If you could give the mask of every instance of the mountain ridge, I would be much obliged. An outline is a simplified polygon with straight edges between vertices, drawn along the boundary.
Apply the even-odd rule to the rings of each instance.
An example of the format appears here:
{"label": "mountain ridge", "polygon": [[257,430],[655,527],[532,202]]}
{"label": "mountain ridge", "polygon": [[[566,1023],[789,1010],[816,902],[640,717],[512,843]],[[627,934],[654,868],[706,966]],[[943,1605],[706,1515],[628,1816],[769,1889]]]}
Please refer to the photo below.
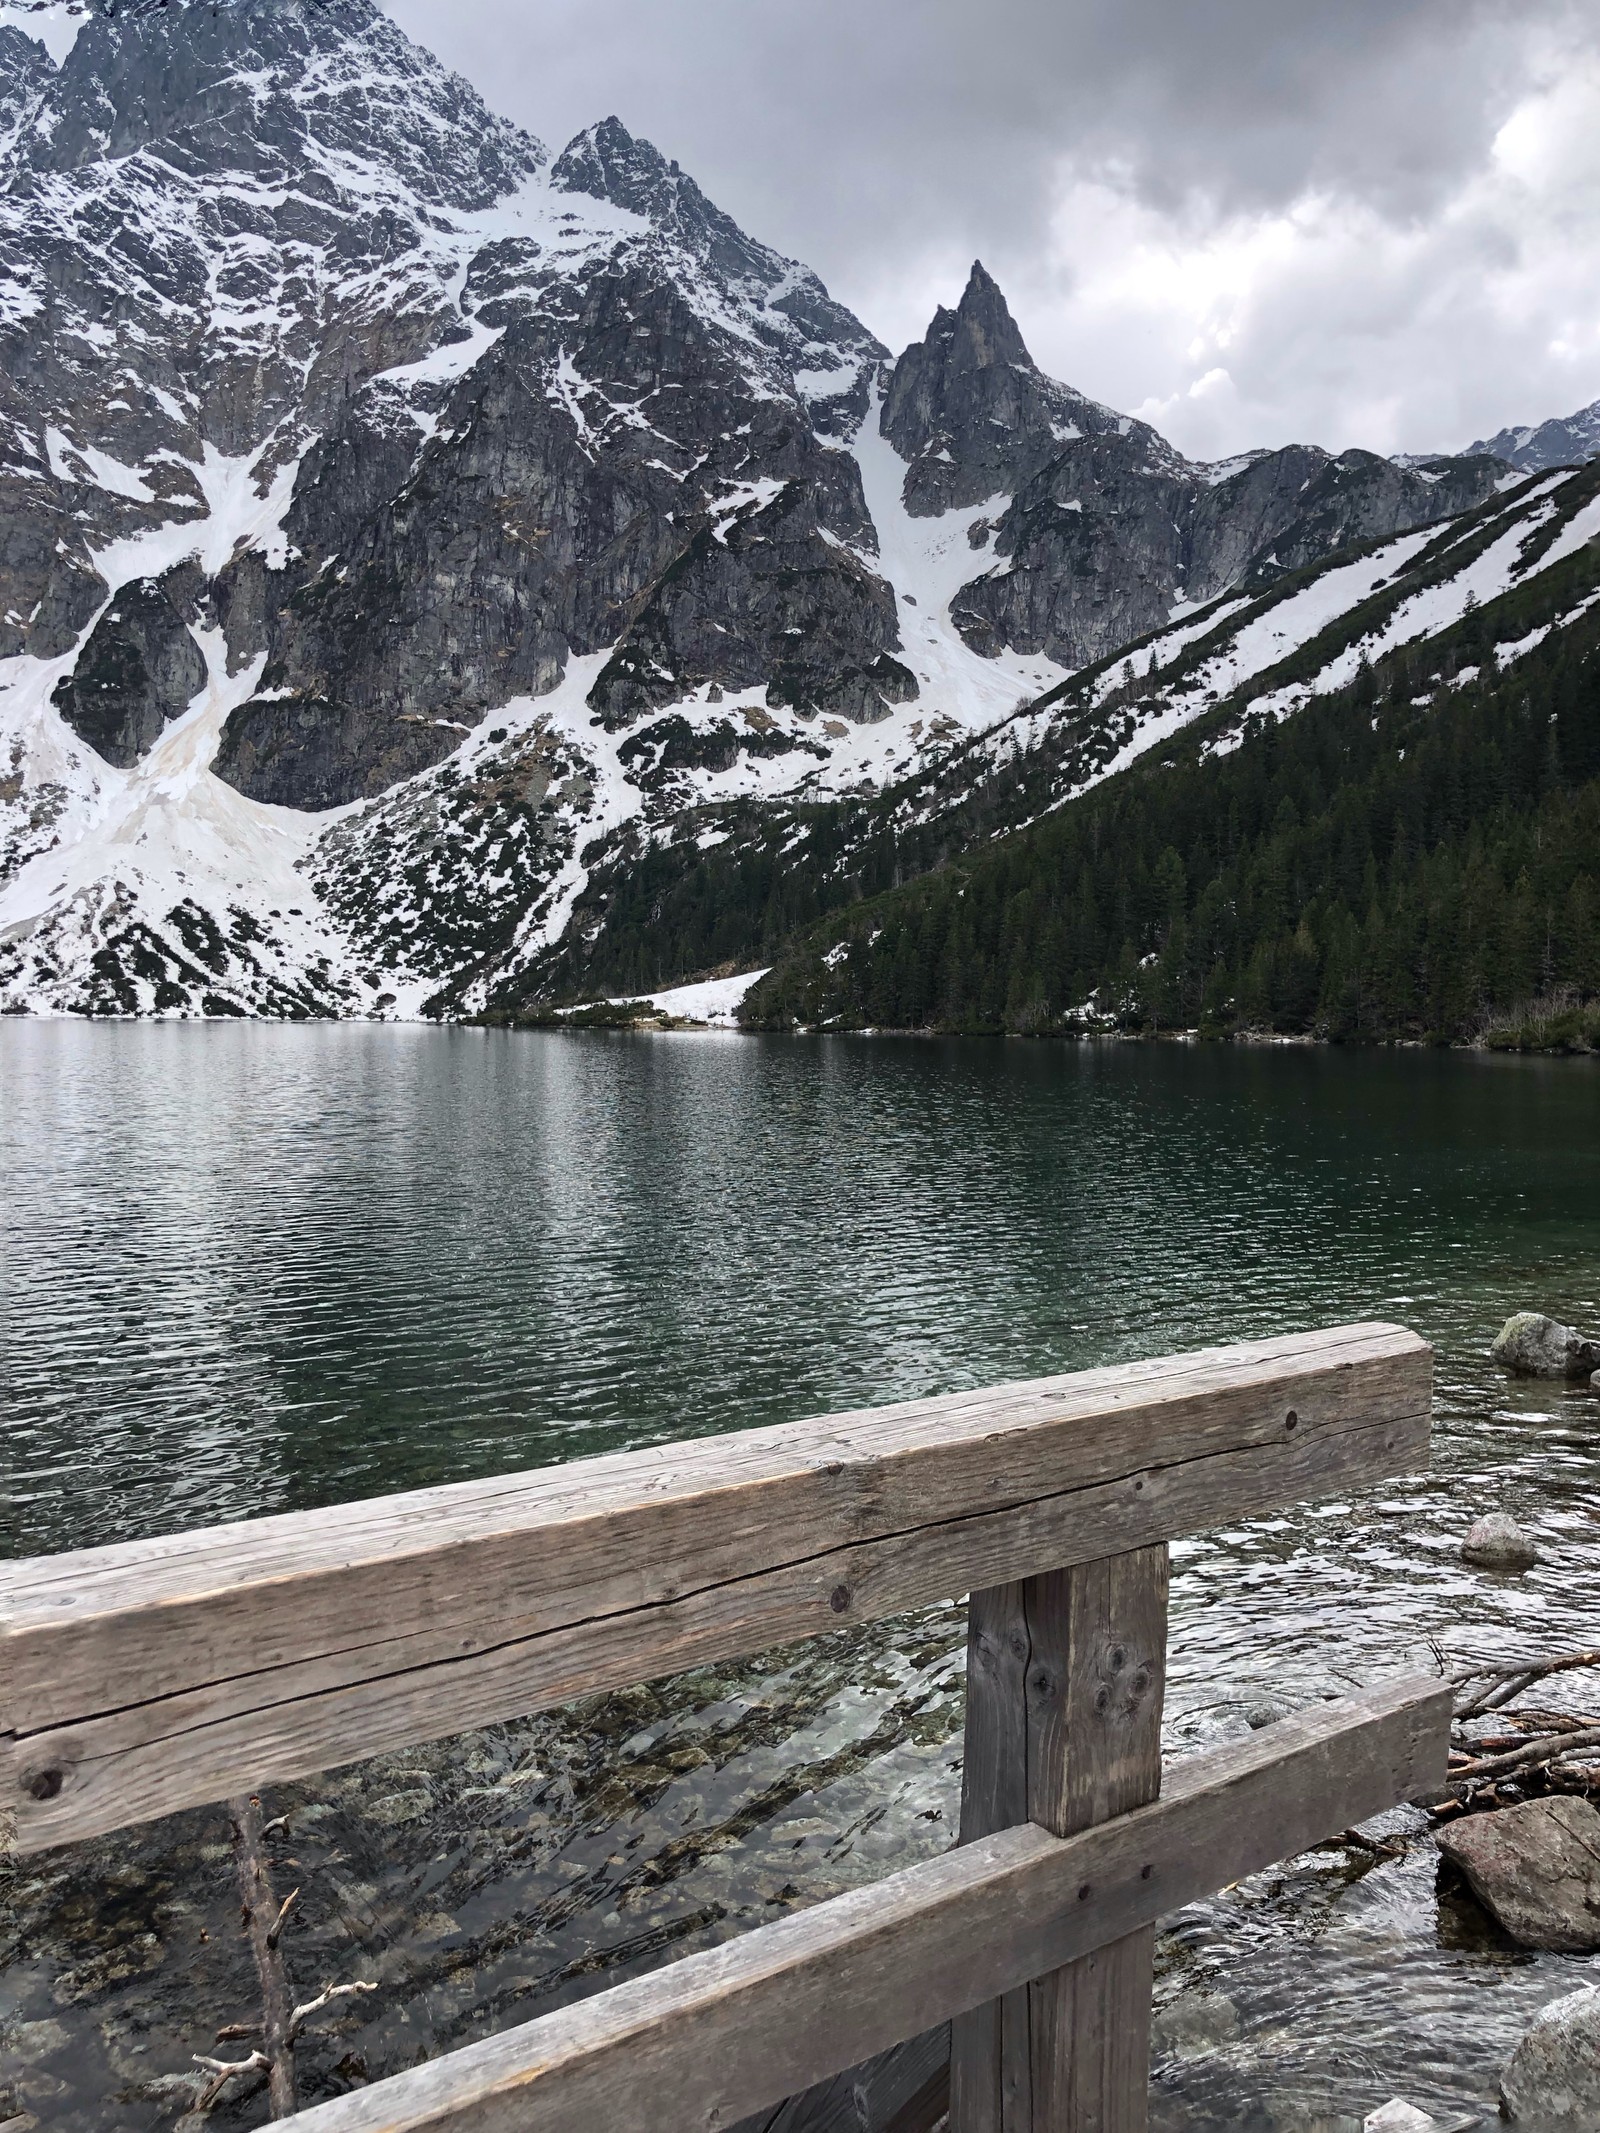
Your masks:
{"label": "mountain ridge", "polygon": [[1509,426],[1467,448],[1470,453],[1489,453],[1524,472],[1537,472],[1561,466],[1579,464],[1600,455],[1600,399],[1564,418],[1551,418],[1537,425]]}
{"label": "mountain ridge", "polygon": [[809,269],[750,238],[675,163],[608,117],[552,157],[363,0],[115,0],[87,9],[0,5],[0,111],[10,115],[0,245],[13,279],[0,333],[0,717],[0,1003],[36,1013],[472,1014],[548,965],[598,876],[724,836],[723,812],[888,788],[1231,587],[1257,589],[1346,548],[1475,509],[1512,476],[1485,454],[1409,465],[1298,446],[1198,469],[1151,430],[1042,374],[986,271],[896,361]]}

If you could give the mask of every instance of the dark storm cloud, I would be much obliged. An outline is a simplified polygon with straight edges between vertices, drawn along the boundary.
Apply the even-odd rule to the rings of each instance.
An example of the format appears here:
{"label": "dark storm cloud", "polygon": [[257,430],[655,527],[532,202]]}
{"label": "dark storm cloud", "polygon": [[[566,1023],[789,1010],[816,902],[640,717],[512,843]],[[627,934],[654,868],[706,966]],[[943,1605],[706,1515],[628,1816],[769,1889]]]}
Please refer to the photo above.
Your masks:
{"label": "dark storm cloud", "polygon": [[[1463,201],[1484,278],[1518,271],[1534,231],[1479,199],[1507,120],[1593,63],[1600,36],[1594,10],[1557,0],[1211,0],[989,0],[811,0],[806,6],[739,0],[388,0],[398,20],[553,146],[610,110],[677,158],[754,233],[805,259],[887,339],[904,341],[974,253],[1001,274],[1040,359],[1094,371],[1075,380],[1121,403],[1173,404],[1179,429],[1209,392],[1214,427],[1227,394],[1207,381],[1218,366],[1178,318],[1184,300],[1205,310],[1204,270],[1228,284],[1249,231],[1314,206],[1328,278],[1312,271],[1314,246],[1286,265],[1283,287],[1327,314],[1318,400],[1278,392],[1283,421],[1325,413],[1324,431],[1372,406],[1379,379],[1375,330],[1394,360],[1438,361],[1436,343],[1408,345],[1404,255],[1424,310],[1470,270],[1460,250]],[[1466,348],[1437,396],[1440,442],[1453,421],[1553,412],[1540,398],[1589,360],[1566,318],[1507,322],[1476,353],[1485,374],[1474,381]],[[1238,423],[1276,420],[1268,351],[1239,339],[1258,314],[1287,348],[1305,342],[1310,319],[1257,279],[1236,312],[1227,371]],[[1108,230],[1146,255],[1149,276],[1183,281],[1191,295],[1164,309],[1161,290],[1106,296]],[[1334,262],[1331,229],[1403,249],[1380,265],[1382,326],[1359,289],[1361,246]],[[1338,345],[1348,336],[1353,391],[1340,395]],[[1592,260],[1600,215],[1576,234]],[[1423,256],[1430,232],[1446,245],[1443,260]],[[1529,397],[1506,405],[1523,374]],[[1530,196],[1527,215],[1556,210]]]}

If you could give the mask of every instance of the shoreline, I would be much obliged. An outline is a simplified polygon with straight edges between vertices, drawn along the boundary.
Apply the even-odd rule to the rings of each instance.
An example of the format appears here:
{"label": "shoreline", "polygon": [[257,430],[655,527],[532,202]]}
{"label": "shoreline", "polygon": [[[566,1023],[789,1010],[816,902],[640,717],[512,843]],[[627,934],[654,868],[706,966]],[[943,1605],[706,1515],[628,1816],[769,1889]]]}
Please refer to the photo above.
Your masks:
{"label": "shoreline", "polygon": [[581,1035],[597,1034],[881,1039],[1040,1044],[1165,1045],[1340,1052],[1411,1051],[1491,1056],[1600,1060],[1600,1042],[1503,1042],[1422,1037],[1346,1038],[1255,1030],[1204,1032],[1197,1029],[957,1030],[928,1027],[798,1025],[748,1028],[729,1018],[707,1021],[661,1013],[627,1014],[619,1003],[604,1002],[551,1011],[548,1015],[520,1018],[480,1015],[449,1018],[384,1016],[224,1017],[199,1014],[101,1015],[63,1011],[41,1014],[26,1010],[5,1013],[0,1022],[32,1026],[261,1028],[392,1029]]}

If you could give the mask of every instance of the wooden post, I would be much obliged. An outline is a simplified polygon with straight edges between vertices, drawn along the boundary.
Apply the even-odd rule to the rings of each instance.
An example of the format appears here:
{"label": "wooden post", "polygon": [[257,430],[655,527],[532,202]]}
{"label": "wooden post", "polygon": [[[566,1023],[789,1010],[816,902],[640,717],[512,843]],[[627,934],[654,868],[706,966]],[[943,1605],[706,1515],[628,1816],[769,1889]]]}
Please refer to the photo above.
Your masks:
{"label": "wooden post", "polygon": [[[1167,1550],[1159,1544],[971,1594],[960,1839],[965,1843],[1026,1821],[1065,1837],[1157,1798],[1166,1646]],[[950,2133],[1144,2133],[1147,2111],[1153,1927],[1148,1927],[956,2019],[952,2031]]]}

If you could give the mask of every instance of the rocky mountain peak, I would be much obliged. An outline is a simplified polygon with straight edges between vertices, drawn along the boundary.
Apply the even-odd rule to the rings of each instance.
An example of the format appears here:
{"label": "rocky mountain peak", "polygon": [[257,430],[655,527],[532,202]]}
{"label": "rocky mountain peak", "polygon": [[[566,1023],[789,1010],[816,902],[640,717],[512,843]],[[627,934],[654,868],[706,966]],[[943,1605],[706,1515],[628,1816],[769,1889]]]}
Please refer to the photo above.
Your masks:
{"label": "rocky mountain peak", "polygon": [[617,116],[612,115],[581,131],[564,149],[551,168],[551,184],[557,190],[582,193],[611,202],[658,224],[682,224],[687,208],[690,220],[697,223],[703,210],[719,215],[694,183],[650,141],[633,136]]}
{"label": "rocky mountain peak", "polygon": [[893,370],[882,406],[879,427],[909,465],[904,488],[906,507],[915,515],[928,515],[1013,494],[1075,441],[1112,436],[1122,441],[1122,454],[1176,469],[1184,463],[1156,433],[1049,377],[1034,363],[999,286],[976,260],[957,308],[938,308],[925,338],[907,348]]}
{"label": "rocky mountain peak", "polygon": [[61,174],[150,152],[191,175],[245,169],[266,177],[309,176],[323,193],[345,186],[360,165],[379,165],[419,199],[473,212],[491,205],[546,160],[541,146],[519,128],[491,114],[471,85],[418,48],[369,0],[104,0],[67,41],[34,117],[12,150],[24,171]]}
{"label": "rocky mountain peak", "polygon": [[1010,363],[1031,370],[1036,368],[1001,290],[979,260],[975,260],[956,311],[938,308],[926,339],[943,341],[947,346],[946,367],[951,372],[972,372]]}
{"label": "rocky mountain peak", "polygon": [[741,310],[759,337],[822,376],[839,367],[837,351],[846,350],[853,365],[849,379],[819,398],[842,400],[848,405],[822,414],[823,426],[836,430],[858,419],[865,407],[865,367],[887,353],[852,314],[832,299],[815,273],[748,236],[735,220],[708,198],[699,185],[650,141],[634,136],[614,114],[580,133],[562,152],[549,171],[552,191],[589,196],[643,218],[663,243],[692,259],[724,300]]}

